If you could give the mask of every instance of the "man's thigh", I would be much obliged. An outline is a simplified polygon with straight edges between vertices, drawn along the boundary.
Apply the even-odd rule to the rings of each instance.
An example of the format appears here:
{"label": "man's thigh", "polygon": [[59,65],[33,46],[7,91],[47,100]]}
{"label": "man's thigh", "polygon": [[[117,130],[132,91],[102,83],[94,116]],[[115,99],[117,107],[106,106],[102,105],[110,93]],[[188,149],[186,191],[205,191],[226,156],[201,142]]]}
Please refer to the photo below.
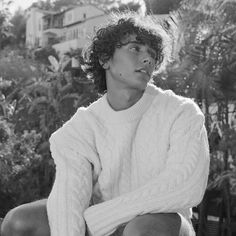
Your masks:
{"label": "man's thigh", "polygon": [[124,227],[120,227],[116,233],[113,235],[126,236],[181,236],[194,236],[195,234],[191,225],[185,218],[175,213],[164,213],[160,214],[147,214],[135,217],[135,218],[128,223]]}

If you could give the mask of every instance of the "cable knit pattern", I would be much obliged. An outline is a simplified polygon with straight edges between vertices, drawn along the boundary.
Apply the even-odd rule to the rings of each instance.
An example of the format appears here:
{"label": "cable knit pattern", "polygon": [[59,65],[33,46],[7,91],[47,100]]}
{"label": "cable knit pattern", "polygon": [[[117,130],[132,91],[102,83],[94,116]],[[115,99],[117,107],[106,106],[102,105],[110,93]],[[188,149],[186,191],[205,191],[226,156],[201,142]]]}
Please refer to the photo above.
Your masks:
{"label": "cable knit pattern", "polygon": [[[206,187],[209,168],[209,151],[206,131],[204,125],[204,116],[198,107],[192,100],[178,96],[170,91],[164,91],[149,84],[141,100],[128,109],[117,112],[110,107],[105,95],[87,108],[80,108],[68,123],[51,136],[50,140],[52,154],[57,166],[57,174],[53,189],[48,200],[48,212],[51,231],[52,236],[66,235],[71,236],[84,236],[84,218],[88,227],[90,236],[106,236],[114,232],[118,226],[129,221],[138,215],[149,213],[172,212],[181,213],[188,221],[191,216],[191,208],[201,201]],[[92,193],[95,205],[87,207]]]}
{"label": "cable knit pattern", "polygon": [[[60,129],[53,134],[50,139],[50,149],[56,165],[56,176],[55,181],[47,202],[47,209],[51,234],[51,236],[66,236],[64,235],[73,236],[85,236],[85,222],[83,216],[83,212],[89,205],[92,192],[92,184],[93,180],[92,167],[92,163],[94,168],[94,177],[98,171],[96,162],[97,156],[92,145],[92,139],[87,142],[83,135],[90,136],[89,132],[84,125],[86,122],[83,117],[83,109],[76,113],[76,115]],[[76,150],[78,146],[80,150]]]}

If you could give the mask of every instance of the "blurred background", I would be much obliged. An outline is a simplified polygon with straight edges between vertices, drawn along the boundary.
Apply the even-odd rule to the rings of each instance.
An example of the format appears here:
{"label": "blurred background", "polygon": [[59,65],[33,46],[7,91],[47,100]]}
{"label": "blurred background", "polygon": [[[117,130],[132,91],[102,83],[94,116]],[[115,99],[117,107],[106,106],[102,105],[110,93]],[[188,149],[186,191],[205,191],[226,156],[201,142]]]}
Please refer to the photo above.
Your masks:
{"label": "blurred background", "polygon": [[8,210],[18,205],[47,197],[53,184],[55,169],[50,153],[48,140],[51,134],[70,118],[79,107],[88,105],[100,96],[94,87],[93,82],[86,77],[81,68],[81,51],[88,43],[97,28],[106,22],[108,14],[114,11],[134,10],[141,14],[150,14],[169,31],[174,42],[172,53],[173,60],[166,69],[153,78],[156,85],[164,89],[172,89],[175,93],[192,98],[200,107],[205,114],[210,148],[211,161],[208,187],[202,203],[194,209],[193,223],[198,235],[236,235],[236,13],[236,0],[101,0],[47,0],[43,1],[31,0],[26,1],[14,0],[0,0],[0,217],[4,217]]}

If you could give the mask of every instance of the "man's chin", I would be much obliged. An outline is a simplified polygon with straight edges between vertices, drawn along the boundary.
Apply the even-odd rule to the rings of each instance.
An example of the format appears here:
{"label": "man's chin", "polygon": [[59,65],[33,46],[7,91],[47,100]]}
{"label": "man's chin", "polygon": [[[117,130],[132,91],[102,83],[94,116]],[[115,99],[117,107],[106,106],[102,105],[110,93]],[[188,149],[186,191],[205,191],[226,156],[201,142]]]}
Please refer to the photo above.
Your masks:
{"label": "man's chin", "polygon": [[144,91],[145,90],[147,86],[149,81],[144,81],[141,83],[139,83],[134,86],[134,88],[139,89],[137,90]]}

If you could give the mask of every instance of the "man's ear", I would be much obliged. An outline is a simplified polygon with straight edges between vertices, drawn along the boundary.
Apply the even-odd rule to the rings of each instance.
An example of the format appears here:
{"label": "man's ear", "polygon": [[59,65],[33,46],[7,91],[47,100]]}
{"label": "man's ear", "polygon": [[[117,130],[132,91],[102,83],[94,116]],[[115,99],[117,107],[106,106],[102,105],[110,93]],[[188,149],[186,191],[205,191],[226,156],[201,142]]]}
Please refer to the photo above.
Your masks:
{"label": "man's ear", "polygon": [[109,57],[105,54],[101,55],[99,58],[99,62],[102,67],[106,70],[109,69]]}
{"label": "man's ear", "polygon": [[104,69],[107,70],[110,68],[109,63],[108,61],[104,63],[103,66]]}
{"label": "man's ear", "polygon": [[102,67],[106,70],[109,69],[109,61],[105,61],[105,63],[103,60],[99,59],[99,62]]}

